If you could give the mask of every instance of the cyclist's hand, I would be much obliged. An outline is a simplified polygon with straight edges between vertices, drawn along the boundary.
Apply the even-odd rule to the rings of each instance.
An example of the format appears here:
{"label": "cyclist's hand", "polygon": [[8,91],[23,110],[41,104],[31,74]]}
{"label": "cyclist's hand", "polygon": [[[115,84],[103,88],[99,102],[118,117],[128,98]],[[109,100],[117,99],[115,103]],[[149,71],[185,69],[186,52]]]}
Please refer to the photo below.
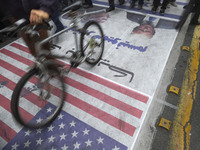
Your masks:
{"label": "cyclist's hand", "polygon": [[31,10],[30,19],[30,23],[36,24],[44,22],[43,21],[43,19],[49,19],[49,14],[46,12],[42,10],[37,10],[33,9]]}

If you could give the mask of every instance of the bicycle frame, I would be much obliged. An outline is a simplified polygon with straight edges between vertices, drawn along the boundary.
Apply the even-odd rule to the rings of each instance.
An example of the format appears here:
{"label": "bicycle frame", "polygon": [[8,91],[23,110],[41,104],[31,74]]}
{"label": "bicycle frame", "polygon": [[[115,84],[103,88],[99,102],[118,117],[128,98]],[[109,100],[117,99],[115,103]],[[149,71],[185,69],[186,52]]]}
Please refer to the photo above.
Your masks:
{"label": "bicycle frame", "polygon": [[[104,8],[103,10],[99,10],[90,12],[85,12],[84,14],[80,15],[75,15],[72,20],[70,24],[70,27],[68,27],[62,30],[57,33],[56,33],[53,35],[52,35],[38,43],[36,46],[37,51],[40,50],[42,45],[50,41],[56,37],[72,29],[76,29],[73,32],[74,36],[75,44],[76,51],[80,51],[80,46],[79,48],[77,37],[78,39],[77,34],[77,33],[80,28],[78,28],[77,23],[79,21],[76,21],[84,17],[85,16],[99,13],[103,12],[107,12],[106,11]],[[63,14],[64,15],[71,13],[72,11],[71,10]],[[74,13],[75,13],[77,12],[72,12]]]}

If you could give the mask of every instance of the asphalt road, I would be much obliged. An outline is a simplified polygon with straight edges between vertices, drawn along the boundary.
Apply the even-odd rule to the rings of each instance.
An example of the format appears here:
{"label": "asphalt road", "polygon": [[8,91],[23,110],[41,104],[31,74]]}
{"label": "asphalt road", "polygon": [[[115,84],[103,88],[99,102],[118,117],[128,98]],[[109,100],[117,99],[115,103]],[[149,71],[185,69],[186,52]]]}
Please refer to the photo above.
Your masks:
{"label": "asphalt road", "polygon": [[[148,148],[152,150],[199,150],[200,145],[198,140],[200,131],[199,125],[200,121],[199,112],[200,99],[200,95],[199,91],[200,89],[199,56],[199,52],[200,48],[199,41],[199,26],[195,26],[189,25],[190,16],[182,30],[179,34],[173,48],[172,53],[169,59],[168,64],[165,70],[165,73],[169,73],[168,75],[164,75],[162,79],[165,81],[167,77],[169,79],[160,85],[162,89],[165,99],[162,107],[161,112],[156,120],[154,128],[152,127],[153,142]],[[168,129],[163,126],[159,126],[160,121],[161,123],[161,118],[164,118],[171,122],[171,126]],[[179,90],[178,94],[174,91],[169,91],[170,84],[180,89]],[[185,50],[182,50],[182,46],[187,46],[191,49],[189,51]],[[174,62],[176,63],[174,67]],[[185,30],[186,32],[184,36]]]}

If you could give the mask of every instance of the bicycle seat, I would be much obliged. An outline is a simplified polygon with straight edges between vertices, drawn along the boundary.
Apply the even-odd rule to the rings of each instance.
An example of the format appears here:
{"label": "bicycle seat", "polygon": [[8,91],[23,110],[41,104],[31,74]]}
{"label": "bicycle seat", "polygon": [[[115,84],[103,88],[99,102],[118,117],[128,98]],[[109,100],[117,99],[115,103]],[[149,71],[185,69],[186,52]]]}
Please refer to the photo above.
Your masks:
{"label": "bicycle seat", "polygon": [[1,30],[0,29],[0,33],[8,33],[17,31],[17,30],[26,25],[30,22],[25,19],[21,19],[17,21],[14,23],[14,24],[7,27]]}
{"label": "bicycle seat", "polygon": [[67,7],[62,10],[64,12],[71,11],[69,10],[74,11],[75,11],[79,9],[80,7],[81,9],[81,3],[82,2],[78,1],[76,2],[71,5]]}

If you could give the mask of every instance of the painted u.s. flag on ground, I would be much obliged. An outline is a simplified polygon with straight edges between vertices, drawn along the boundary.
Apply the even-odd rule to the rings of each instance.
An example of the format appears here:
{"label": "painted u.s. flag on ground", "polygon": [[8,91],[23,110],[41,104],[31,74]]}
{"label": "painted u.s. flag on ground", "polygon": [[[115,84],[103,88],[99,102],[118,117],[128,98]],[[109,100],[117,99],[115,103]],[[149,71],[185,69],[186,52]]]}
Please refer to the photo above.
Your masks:
{"label": "painted u.s. flag on ground", "polygon": [[[16,123],[12,117],[10,106],[10,101],[13,89],[20,78],[27,72],[26,68],[33,63],[33,58],[26,47],[18,43],[14,42],[0,50],[0,121],[0,149],[9,150],[35,149],[64,150],[110,150],[124,150],[131,149],[136,139],[144,119],[149,103],[149,97],[122,86],[98,76],[78,68],[72,70],[68,77],[66,77],[67,97],[62,111],[55,121],[46,128],[34,130],[24,128]],[[35,115],[28,111],[29,105],[25,110],[30,118],[36,121],[40,118],[41,114],[49,108],[54,108],[52,104],[48,103]]]}

